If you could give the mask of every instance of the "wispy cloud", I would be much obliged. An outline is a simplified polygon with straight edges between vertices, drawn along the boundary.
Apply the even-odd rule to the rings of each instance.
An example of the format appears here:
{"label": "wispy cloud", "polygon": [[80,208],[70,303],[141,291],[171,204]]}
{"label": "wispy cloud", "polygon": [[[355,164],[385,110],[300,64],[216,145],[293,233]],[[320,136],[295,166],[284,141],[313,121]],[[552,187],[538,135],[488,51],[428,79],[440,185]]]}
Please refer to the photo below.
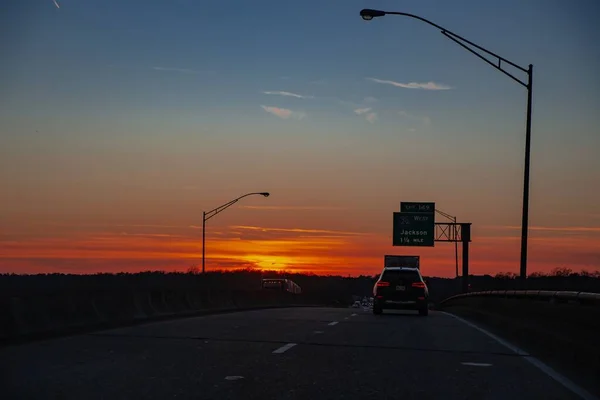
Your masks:
{"label": "wispy cloud", "polygon": [[363,101],[366,103],[374,103],[378,101],[378,99],[374,97],[370,96],[368,96],[363,99]]}
{"label": "wispy cloud", "polygon": [[361,115],[365,113],[367,113],[373,109],[369,107],[366,108],[359,108],[354,110],[354,111],[357,115]]}
{"label": "wispy cloud", "polygon": [[272,106],[261,105],[261,108],[267,112],[272,114],[280,118],[285,119],[289,119],[291,118],[300,120],[306,116],[306,113],[299,111],[293,111],[289,109],[276,107]]}
{"label": "wispy cloud", "polygon": [[178,235],[167,234],[145,233],[135,233],[121,232],[120,235],[125,236],[135,236],[151,238],[183,238],[186,236]]}
{"label": "wispy cloud", "polygon": [[[579,226],[563,227],[557,227],[535,226],[530,226],[528,230],[537,231],[542,231],[565,232],[596,232],[600,233],[600,227],[583,227]],[[521,230],[521,226],[491,226],[487,228],[510,230]]]}
{"label": "wispy cloud", "polygon": [[114,224],[88,223],[79,223],[75,224],[56,221],[51,221],[47,222],[38,222],[34,225],[49,226],[60,228],[74,228],[78,229],[93,228],[109,229],[124,228],[148,228],[171,229],[179,229],[186,227],[182,225],[162,224],[154,224],[150,223],[146,224],[126,224],[120,223]]}
{"label": "wispy cloud", "polygon": [[55,0],[53,0],[54,4],[56,7],[56,8],[60,9],[60,7],[57,1]]}
{"label": "wispy cloud", "polygon": [[600,214],[586,213],[571,213],[562,212],[558,213],[553,213],[549,215],[559,216],[576,217],[589,218],[596,219],[600,219]]}
{"label": "wispy cloud", "polygon": [[313,96],[302,95],[290,92],[284,91],[264,91],[261,93],[268,95],[275,95],[291,97],[306,99],[313,98],[315,97]]}
{"label": "wispy cloud", "polygon": [[376,112],[372,112],[372,108],[370,107],[363,107],[365,108],[360,108],[354,109],[354,113],[358,115],[365,115],[365,118],[368,122],[373,123],[377,120],[378,117]]}
{"label": "wispy cloud", "polygon": [[193,74],[198,74],[207,73],[207,71],[203,71],[190,69],[182,68],[167,67],[153,66],[152,69],[157,71],[172,72],[182,73]]}
{"label": "wispy cloud", "polygon": [[[362,107],[358,108],[354,108],[354,113],[357,115],[364,115],[365,119],[371,123],[374,123],[377,119],[377,113],[373,111],[373,107]],[[343,104],[349,104],[346,102],[340,102]]]}
{"label": "wispy cloud", "polygon": [[370,123],[374,123],[377,119],[378,118],[377,113],[373,112],[372,112],[368,114],[367,114],[366,118]]}
{"label": "wispy cloud", "polygon": [[346,235],[355,236],[370,235],[367,233],[331,230],[313,229],[289,228],[269,228],[253,226],[231,226],[232,229],[243,230],[249,230],[265,232],[284,232],[299,233],[322,234],[327,234]]}
{"label": "wispy cloud", "polygon": [[416,82],[404,83],[388,80],[383,80],[375,78],[370,78],[366,78],[366,79],[376,83],[392,85],[392,86],[410,89],[438,90],[448,90],[453,88],[450,86],[433,82],[420,83]]}
{"label": "wispy cloud", "polygon": [[317,206],[258,206],[244,205],[239,208],[249,209],[264,210],[275,210],[280,211],[295,210],[293,211],[300,210],[309,210],[313,211],[320,210],[329,210],[327,211],[336,210],[349,210],[345,207],[339,207]]}

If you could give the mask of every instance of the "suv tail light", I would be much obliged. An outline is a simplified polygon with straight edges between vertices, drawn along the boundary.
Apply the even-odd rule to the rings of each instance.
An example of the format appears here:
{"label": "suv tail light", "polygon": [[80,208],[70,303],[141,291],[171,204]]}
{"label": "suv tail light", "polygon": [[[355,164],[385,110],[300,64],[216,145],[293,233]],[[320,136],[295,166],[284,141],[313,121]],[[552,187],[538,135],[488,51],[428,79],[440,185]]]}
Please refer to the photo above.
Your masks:
{"label": "suv tail light", "polygon": [[376,285],[378,287],[386,287],[390,286],[390,283],[389,282],[379,281],[381,282],[377,282]]}
{"label": "suv tail light", "polygon": [[415,282],[410,286],[417,288],[425,288],[425,283],[421,282]]}

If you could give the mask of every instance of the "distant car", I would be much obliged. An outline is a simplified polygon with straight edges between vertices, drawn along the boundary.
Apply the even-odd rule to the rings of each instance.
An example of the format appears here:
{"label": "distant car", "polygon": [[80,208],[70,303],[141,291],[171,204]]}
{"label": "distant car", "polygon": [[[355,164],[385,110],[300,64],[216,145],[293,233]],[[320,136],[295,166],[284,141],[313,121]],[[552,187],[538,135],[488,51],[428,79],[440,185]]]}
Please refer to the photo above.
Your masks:
{"label": "distant car", "polygon": [[421,316],[428,316],[428,308],[429,292],[426,284],[418,268],[388,267],[383,270],[373,289],[374,298],[373,309],[373,314],[381,314],[384,309],[411,310],[417,310]]}
{"label": "distant car", "polygon": [[301,294],[302,292],[301,288],[296,283],[289,279],[262,279],[262,289],[264,290],[285,292],[295,294]]}

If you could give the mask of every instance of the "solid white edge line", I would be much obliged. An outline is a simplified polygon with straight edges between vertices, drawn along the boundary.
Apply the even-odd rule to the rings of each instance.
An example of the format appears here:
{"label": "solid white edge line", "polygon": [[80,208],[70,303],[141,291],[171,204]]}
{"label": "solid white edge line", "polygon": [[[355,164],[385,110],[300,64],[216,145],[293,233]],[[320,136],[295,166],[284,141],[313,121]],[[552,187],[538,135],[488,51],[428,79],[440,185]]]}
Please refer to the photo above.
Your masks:
{"label": "solid white edge line", "polygon": [[277,354],[281,354],[295,346],[296,346],[296,343],[289,343],[273,351],[272,353]]}
{"label": "solid white edge line", "polygon": [[480,327],[473,323],[453,314],[442,311],[442,313],[452,317],[475,329],[491,338],[523,358],[550,377],[578,396],[585,400],[599,400],[598,398],[555,370],[538,359],[530,355],[516,346],[511,344],[492,333]]}
{"label": "solid white edge line", "polygon": [[453,314],[443,312],[443,313],[459,320],[469,326],[485,334],[507,348],[517,354],[521,356],[529,356],[529,354],[517,347],[507,342],[501,338],[490,332],[478,326],[471,322]]}
{"label": "solid white edge line", "polygon": [[339,321],[335,321],[331,322],[327,325],[332,326],[333,326],[339,323],[337,322]]}

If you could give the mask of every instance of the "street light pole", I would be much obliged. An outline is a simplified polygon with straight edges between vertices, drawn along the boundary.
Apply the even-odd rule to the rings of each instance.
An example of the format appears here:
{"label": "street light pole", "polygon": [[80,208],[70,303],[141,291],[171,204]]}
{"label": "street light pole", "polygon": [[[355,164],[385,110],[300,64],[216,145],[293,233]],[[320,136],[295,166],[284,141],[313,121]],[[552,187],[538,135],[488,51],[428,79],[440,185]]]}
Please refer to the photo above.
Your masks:
{"label": "street light pole", "polygon": [[261,195],[267,197],[271,194],[268,192],[252,192],[243,195],[224,204],[214,209],[207,212],[203,211],[202,239],[202,273],[205,273],[205,251],[206,229],[206,221],[218,214],[239,201],[241,199],[248,196],[255,195]]}
{"label": "street light pole", "polygon": [[206,213],[207,212],[203,211],[203,215],[202,234],[202,273],[205,273],[205,249],[206,229]]}
{"label": "street light pole", "polygon": [[[533,65],[531,64],[526,68],[520,66],[436,24],[422,17],[412,14],[400,12],[391,12],[369,9],[364,9],[359,12],[363,19],[369,21],[377,17],[382,17],[386,15],[397,15],[404,16],[418,20],[428,24],[440,30],[442,34],[476,56],[492,66],[526,88],[528,92],[527,97],[527,110],[526,133],[524,176],[522,219],[521,254],[520,265],[520,279],[525,280],[527,276],[527,251],[528,229],[529,205],[530,160],[531,142],[531,124],[532,104],[533,82]],[[516,77],[514,75],[503,69],[503,63],[511,66],[527,74],[528,78],[527,83]],[[497,63],[494,63],[477,51],[472,49],[472,47],[497,59]]]}
{"label": "street light pole", "polygon": [[524,167],[524,179],[523,198],[522,221],[521,253],[520,266],[520,279],[525,280],[527,276],[527,256],[529,205],[530,173],[531,130],[532,103],[533,79],[533,65],[530,63],[528,70],[528,81],[527,88],[528,92],[527,99],[526,130],[525,158]]}

